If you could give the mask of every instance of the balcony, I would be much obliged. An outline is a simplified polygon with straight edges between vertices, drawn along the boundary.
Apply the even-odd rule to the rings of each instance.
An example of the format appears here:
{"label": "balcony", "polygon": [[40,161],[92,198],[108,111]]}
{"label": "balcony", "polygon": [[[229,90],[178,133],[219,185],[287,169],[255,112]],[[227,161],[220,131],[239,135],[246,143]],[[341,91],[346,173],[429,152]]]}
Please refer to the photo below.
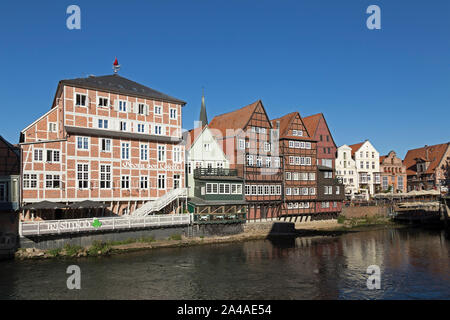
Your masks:
{"label": "balcony", "polygon": [[194,177],[195,179],[208,178],[237,178],[238,174],[238,173],[237,169],[212,168],[196,168],[198,169],[194,169]]}

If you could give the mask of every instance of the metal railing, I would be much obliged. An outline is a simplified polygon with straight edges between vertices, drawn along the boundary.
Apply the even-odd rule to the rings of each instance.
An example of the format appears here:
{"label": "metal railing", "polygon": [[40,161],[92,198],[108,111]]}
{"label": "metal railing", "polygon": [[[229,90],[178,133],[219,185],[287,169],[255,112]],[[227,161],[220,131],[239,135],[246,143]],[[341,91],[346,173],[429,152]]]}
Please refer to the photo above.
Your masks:
{"label": "metal railing", "polygon": [[222,177],[235,176],[239,175],[237,169],[214,168],[196,168],[198,169],[194,169],[194,178],[198,178],[204,176],[217,176]]}
{"label": "metal railing", "polygon": [[194,214],[193,217],[193,223],[196,224],[208,224],[215,223],[219,224],[236,223],[245,223],[246,221],[246,213],[231,213],[227,214]]}
{"label": "metal railing", "polygon": [[177,215],[172,214],[168,215],[158,215],[142,217],[114,217],[77,219],[59,220],[53,220],[29,222],[20,222],[19,227],[19,232],[20,236],[33,236],[50,235],[74,233],[92,232],[118,230],[157,227],[163,227],[185,225],[190,225],[193,221],[193,216],[190,214],[179,214]]}
{"label": "metal railing", "polygon": [[161,210],[175,200],[179,198],[187,196],[187,188],[178,188],[170,191],[165,194],[161,197],[154,201],[150,201],[145,204],[141,207],[131,213],[131,216],[136,217],[141,217],[149,215],[153,212],[157,212]]}

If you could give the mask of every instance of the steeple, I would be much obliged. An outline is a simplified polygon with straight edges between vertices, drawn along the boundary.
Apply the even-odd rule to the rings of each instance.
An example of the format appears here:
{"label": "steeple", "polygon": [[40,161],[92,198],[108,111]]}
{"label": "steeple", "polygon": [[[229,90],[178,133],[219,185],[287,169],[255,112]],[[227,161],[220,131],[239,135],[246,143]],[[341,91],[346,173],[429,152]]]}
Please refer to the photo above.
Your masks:
{"label": "steeple", "polygon": [[202,97],[201,108],[199,120],[200,124],[201,127],[208,124],[208,122],[205,103],[204,91],[202,87]]}

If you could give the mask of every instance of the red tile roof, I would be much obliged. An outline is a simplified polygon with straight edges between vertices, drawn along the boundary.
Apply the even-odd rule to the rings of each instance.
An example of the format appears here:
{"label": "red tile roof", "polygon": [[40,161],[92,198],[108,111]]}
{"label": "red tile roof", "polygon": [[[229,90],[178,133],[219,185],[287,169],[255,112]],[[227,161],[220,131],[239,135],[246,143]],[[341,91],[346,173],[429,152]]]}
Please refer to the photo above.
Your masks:
{"label": "red tile roof", "polygon": [[244,129],[257,106],[262,103],[261,100],[259,100],[242,108],[231,112],[219,115],[213,118],[209,124],[209,128],[212,129],[220,130],[225,137],[227,129]]}
{"label": "red tile roof", "polygon": [[358,151],[365,142],[366,141],[355,144],[349,146],[352,150],[352,156]]}
{"label": "red tile roof", "polygon": [[426,173],[430,174],[434,172],[434,171],[441,161],[444,155],[450,144],[450,142],[441,144],[414,149],[408,151],[403,162],[406,167],[408,175],[412,175],[416,174],[416,159],[421,159],[425,161],[429,161],[430,163],[427,169]]}
{"label": "red tile roof", "polygon": [[275,119],[271,120],[272,126],[274,128],[276,128],[278,120],[280,123],[280,138],[288,138],[286,137],[304,140],[312,140],[316,141],[312,138],[307,136],[300,137],[289,135],[288,134],[290,127],[291,123],[296,119],[294,118],[298,115],[301,119],[299,112],[294,112],[290,113],[285,115],[285,116]]}
{"label": "red tile roof", "polygon": [[315,137],[316,130],[317,130],[320,119],[324,115],[321,113],[320,113],[306,117],[303,118],[303,121],[306,128],[308,132],[310,137]]}

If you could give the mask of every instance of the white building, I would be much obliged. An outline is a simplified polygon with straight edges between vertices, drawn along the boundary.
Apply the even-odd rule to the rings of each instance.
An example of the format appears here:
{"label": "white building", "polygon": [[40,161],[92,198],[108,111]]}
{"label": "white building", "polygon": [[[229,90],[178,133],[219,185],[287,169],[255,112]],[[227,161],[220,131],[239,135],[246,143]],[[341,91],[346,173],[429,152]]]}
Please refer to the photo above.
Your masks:
{"label": "white building", "polygon": [[335,161],[336,170],[336,174],[337,178],[341,178],[345,187],[345,191],[346,197],[354,198],[354,195],[359,192],[358,183],[358,178],[356,167],[356,163],[352,156],[352,149],[348,145],[344,145],[337,148],[337,157]]}
{"label": "white building", "polygon": [[[346,145],[340,147],[340,153],[338,150],[338,157],[336,161],[337,176],[348,179],[344,183],[351,192],[352,198],[357,197],[361,197],[367,199],[375,194],[378,190],[380,182],[379,153],[367,139],[366,141],[356,144],[348,146]],[[357,185],[351,186],[350,181],[354,181]],[[349,168],[344,168],[344,165],[351,167]]]}
{"label": "white building", "polygon": [[194,169],[203,168],[207,168],[211,169],[218,168],[229,169],[229,161],[224,153],[222,148],[212,134],[208,126],[204,126],[203,128],[199,127],[189,131],[187,140],[186,151],[187,177],[187,183],[189,190],[188,194],[190,198],[194,196]]}

